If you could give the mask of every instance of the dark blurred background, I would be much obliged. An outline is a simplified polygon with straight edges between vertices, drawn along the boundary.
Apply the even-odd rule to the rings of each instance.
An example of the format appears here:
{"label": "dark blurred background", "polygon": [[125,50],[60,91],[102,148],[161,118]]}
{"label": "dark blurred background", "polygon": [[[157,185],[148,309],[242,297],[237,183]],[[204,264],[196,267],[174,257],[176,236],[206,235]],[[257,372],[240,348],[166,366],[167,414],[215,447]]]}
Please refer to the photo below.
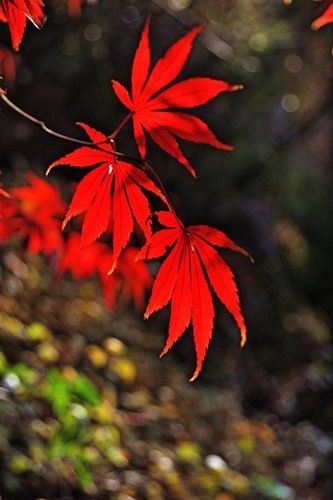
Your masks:
{"label": "dark blurred background", "polygon": [[[154,61],[192,25],[208,22],[181,76],[210,76],[245,85],[244,91],[222,95],[195,113],[204,118],[222,141],[235,146],[234,153],[220,152],[206,146],[183,143],[182,148],[198,172],[198,180],[192,179],[186,170],[149,142],[149,157],[185,222],[218,226],[253,255],[256,264],[225,251],[225,256],[235,271],[248,328],[248,342],[241,352],[236,326],[222,307],[217,306],[215,331],[200,379],[190,386],[186,380],[194,366],[194,351],[189,331],[166,359],[157,360],[167,329],[168,311],[143,322],[130,312],[105,313],[94,284],[66,283],[54,290],[43,259],[28,261],[29,275],[23,285],[11,286],[10,266],[4,250],[1,339],[3,347],[3,403],[0,432],[1,466],[0,492],[4,498],[145,498],[288,499],[327,500],[333,497],[331,469],[333,405],[332,400],[332,284],[333,279],[332,124],[332,32],[330,26],[314,33],[309,27],[321,8],[309,0],[286,5],[280,0],[101,0],[84,4],[80,18],[69,17],[65,1],[47,1],[48,21],[40,34],[29,24],[19,55],[16,83],[9,87],[9,95],[16,104],[62,133],[84,138],[74,122],[83,121],[108,134],[127,113],[111,90],[111,78],[129,84],[131,63],[147,14],[152,16],[151,44]],[[70,144],[47,135],[2,105],[0,116],[0,166],[5,186],[21,185],[28,169],[42,175],[50,163],[72,149]],[[65,167],[52,174],[69,200],[71,182],[78,179]],[[137,155],[129,124],[118,138],[117,149]],[[32,347],[24,336],[31,328],[47,329]],[[87,387],[79,394],[71,389],[74,371]],[[25,350],[40,358],[39,370],[30,366]],[[52,398],[60,391],[68,396],[61,410]],[[44,355],[48,349],[61,353],[69,349],[67,357]],[[7,26],[0,25],[0,38],[8,41]]]}

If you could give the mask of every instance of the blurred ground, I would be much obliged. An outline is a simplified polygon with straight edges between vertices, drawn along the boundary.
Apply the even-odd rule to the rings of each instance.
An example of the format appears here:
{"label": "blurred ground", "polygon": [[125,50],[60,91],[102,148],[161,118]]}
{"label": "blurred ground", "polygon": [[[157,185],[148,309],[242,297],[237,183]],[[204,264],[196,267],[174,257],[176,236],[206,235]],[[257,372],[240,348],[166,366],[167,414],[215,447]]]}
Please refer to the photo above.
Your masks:
{"label": "blurred ground", "polygon": [[[331,27],[313,33],[309,27],[318,10],[318,3],[300,0],[287,7],[280,0],[130,1],[104,0],[84,7],[81,18],[70,18],[62,1],[48,2],[49,21],[41,34],[30,27],[20,53],[16,84],[10,88],[10,95],[17,104],[63,133],[78,135],[75,121],[85,121],[108,133],[125,113],[111,91],[110,79],[129,82],[131,61],[145,17],[152,13],[152,46],[155,59],[191,25],[209,20],[208,35],[198,42],[183,75],[209,75],[245,85],[244,91],[220,97],[198,112],[222,140],[235,146],[233,154],[220,152],[204,146],[181,144],[199,172],[199,180],[192,180],[182,168],[150,144],[150,158],[184,219],[193,224],[208,223],[224,230],[256,258],[254,267],[241,258],[225,254],[235,271],[249,331],[247,347],[240,353],[236,328],[222,308],[218,309],[214,336],[200,380],[192,386],[186,382],[193,370],[194,356],[189,332],[167,359],[159,360],[157,356],[163,346],[168,316],[164,313],[148,322],[138,322],[129,312],[105,313],[95,284],[53,283],[52,267],[39,258],[28,263],[15,247],[2,249],[1,321],[2,375],[0,443],[1,455],[0,493],[4,499],[27,498],[153,498],[282,499],[328,500],[333,497],[332,477],[328,462],[332,457],[332,283],[333,279],[332,182],[332,86]],[[5,186],[20,185],[28,168],[42,174],[53,160],[68,152],[71,146],[48,136],[3,107],[0,114],[0,168]],[[73,174],[65,169],[53,174],[68,198]],[[118,148],[135,155],[130,126],[120,135]],[[1,37],[6,37],[6,27],[0,27]]]}
{"label": "blurred ground", "polygon": [[[318,375],[321,345],[313,340],[311,348],[317,350],[317,365],[296,363],[292,371],[275,377],[263,367],[253,365],[254,354],[249,358],[232,349],[220,359],[219,383],[209,383],[204,379],[195,384],[186,382],[186,363],[180,363],[173,354],[163,361],[156,358],[164,339],[157,331],[148,332],[140,323],[123,314],[106,315],[94,283],[53,285],[40,258],[26,264],[9,252],[5,256],[4,293],[1,297],[1,342],[4,348],[0,360],[0,372],[2,376],[0,430],[1,464],[1,491],[3,499],[68,498],[117,498],[125,500],[133,498],[218,499],[329,499],[332,488],[329,459],[333,443],[327,432],[311,422],[306,401],[318,410],[317,399],[323,388]],[[292,406],[294,419],[288,418]]]}

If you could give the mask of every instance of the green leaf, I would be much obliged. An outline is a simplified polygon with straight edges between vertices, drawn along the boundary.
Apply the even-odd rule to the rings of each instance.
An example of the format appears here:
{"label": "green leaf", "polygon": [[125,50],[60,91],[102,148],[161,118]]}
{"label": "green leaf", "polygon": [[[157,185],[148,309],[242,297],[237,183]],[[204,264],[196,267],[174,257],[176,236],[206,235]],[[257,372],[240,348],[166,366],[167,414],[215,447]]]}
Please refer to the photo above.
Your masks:
{"label": "green leaf", "polygon": [[293,490],[288,486],[282,483],[278,482],[271,478],[267,476],[261,475],[253,475],[251,478],[251,483],[253,487],[267,498],[274,500],[293,500],[295,497]]}
{"label": "green leaf", "polygon": [[72,383],[71,388],[72,393],[80,399],[87,403],[91,405],[96,405],[101,401],[101,397],[98,391],[91,381],[87,377],[83,375],[79,375]]}
{"label": "green leaf", "polygon": [[47,392],[47,396],[52,405],[55,412],[58,416],[62,417],[66,412],[68,407],[71,402],[70,387],[69,383],[62,375],[59,370],[54,368],[48,371],[47,376],[48,385]]}

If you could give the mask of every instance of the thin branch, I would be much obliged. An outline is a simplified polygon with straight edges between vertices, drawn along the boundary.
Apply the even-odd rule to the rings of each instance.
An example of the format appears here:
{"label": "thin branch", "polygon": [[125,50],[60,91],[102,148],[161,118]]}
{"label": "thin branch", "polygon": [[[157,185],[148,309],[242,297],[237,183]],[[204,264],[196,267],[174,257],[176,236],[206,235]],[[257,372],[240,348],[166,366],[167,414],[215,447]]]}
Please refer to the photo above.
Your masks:
{"label": "thin branch", "polygon": [[132,113],[128,113],[121,122],[115,130],[108,136],[110,139],[111,140],[115,139],[115,138],[119,133],[125,125],[130,118],[132,117]]}
{"label": "thin branch", "polygon": [[150,173],[150,175],[154,178],[156,182],[159,186],[164,195],[169,209],[175,216],[178,219],[176,212],[171,202],[164,186],[160,178],[157,173],[154,169],[147,161],[148,160],[143,160],[141,164],[141,168],[145,171]]}
{"label": "thin branch", "polygon": [[[131,114],[129,114],[124,118],[120,124],[111,135],[107,136],[106,140],[96,143],[77,139],[57,132],[47,127],[45,123],[24,111],[15,104],[8,98],[4,89],[0,87],[0,98],[12,109],[17,113],[38,126],[48,134],[67,141],[78,144],[95,147],[110,142],[114,142],[113,138],[123,127],[131,116]],[[145,159],[141,159],[129,156],[121,152],[116,151],[112,151],[112,154],[123,159],[135,164],[144,171],[148,172],[155,180],[159,186],[165,197],[169,210],[178,218],[174,208],[169,198],[165,188],[161,180],[156,172],[150,164]]]}
{"label": "thin branch", "polygon": [[[86,141],[62,134],[51,129],[42,121],[29,114],[20,108],[15,104],[8,98],[4,89],[0,87],[0,98],[12,109],[17,113],[22,116],[26,119],[40,127],[44,131],[50,135],[54,136],[63,140],[82,145],[95,147],[113,141],[113,133],[111,136],[107,136],[105,140],[97,143]],[[116,156],[124,159],[128,161],[142,166],[142,161],[141,159],[129,156],[121,152],[113,151],[112,153]],[[126,121],[129,119],[126,117]]]}
{"label": "thin branch", "polygon": [[2,89],[0,89],[0,96],[3,101],[12,109],[19,114],[28,120],[36,124],[43,130],[47,133],[51,135],[62,139],[68,141],[83,145],[92,145],[93,143],[86,141],[78,139],[62,134],[52,130],[42,121],[34,117],[26,112],[20,108],[15,104],[7,97],[6,92]]}

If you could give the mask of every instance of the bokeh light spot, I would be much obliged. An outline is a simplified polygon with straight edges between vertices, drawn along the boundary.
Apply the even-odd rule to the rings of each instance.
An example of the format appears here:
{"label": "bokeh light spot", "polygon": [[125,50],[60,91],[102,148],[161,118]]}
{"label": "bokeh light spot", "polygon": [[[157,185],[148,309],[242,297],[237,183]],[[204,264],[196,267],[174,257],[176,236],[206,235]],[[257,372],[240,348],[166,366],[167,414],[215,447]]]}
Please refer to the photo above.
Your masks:
{"label": "bokeh light spot", "polygon": [[300,57],[296,54],[289,54],[285,59],[284,63],[287,70],[292,73],[297,73],[301,70],[303,65],[303,61],[301,57]]}
{"label": "bokeh light spot", "polygon": [[298,110],[300,106],[300,101],[298,97],[294,94],[286,94],[282,97],[281,101],[281,105],[284,110],[289,113],[290,113],[294,112]]}

